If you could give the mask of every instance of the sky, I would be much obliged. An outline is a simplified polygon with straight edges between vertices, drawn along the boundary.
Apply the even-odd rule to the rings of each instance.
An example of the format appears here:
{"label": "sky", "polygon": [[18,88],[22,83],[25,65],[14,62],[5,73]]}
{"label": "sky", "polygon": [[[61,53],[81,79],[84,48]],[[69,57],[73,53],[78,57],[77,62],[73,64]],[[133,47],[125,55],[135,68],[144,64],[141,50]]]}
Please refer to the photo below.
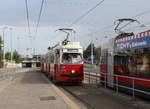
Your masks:
{"label": "sky", "polygon": [[[131,18],[143,12],[150,10],[149,6],[150,2],[149,0],[106,0],[99,6],[78,22],[70,27],[70,24],[74,22],[78,18],[98,3],[101,0],[45,0],[41,18],[37,34],[34,39],[35,33],[35,29],[39,13],[41,2],[41,0],[28,0],[29,14],[30,25],[31,31],[31,37],[28,33],[27,23],[25,3],[25,0],[1,0],[0,7],[0,33],[2,36],[4,31],[5,52],[10,51],[11,49],[11,39],[12,41],[12,49],[19,51],[23,55],[31,54],[35,53],[38,54],[42,54],[46,53],[49,46],[53,46],[65,38],[65,34],[56,30],[60,28],[65,28],[69,27],[74,29],[76,32],[72,37],[71,35],[70,40],[75,41],[79,41],[85,49],[92,39],[96,46],[99,46],[105,43],[109,39],[116,36],[116,34],[114,31],[115,26],[114,23],[117,19],[124,18]],[[124,29],[127,31],[133,31],[136,33],[144,31],[150,28],[150,24],[146,24],[143,28],[139,27],[140,24],[134,23],[128,26]],[[148,13],[134,18],[142,24],[146,22],[150,22],[150,12]],[[2,28],[7,27],[5,30]],[[105,38],[106,35],[109,38]]]}

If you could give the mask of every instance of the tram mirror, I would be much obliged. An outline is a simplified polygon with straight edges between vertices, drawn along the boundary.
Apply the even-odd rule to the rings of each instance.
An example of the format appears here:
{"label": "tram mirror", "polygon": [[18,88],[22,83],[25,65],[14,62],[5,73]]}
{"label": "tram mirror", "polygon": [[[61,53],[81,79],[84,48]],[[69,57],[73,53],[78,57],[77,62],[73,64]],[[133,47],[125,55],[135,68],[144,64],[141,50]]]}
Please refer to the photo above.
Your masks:
{"label": "tram mirror", "polygon": [[56,54],[60,55],[59,54],[59,50],[56,50]]}
{"label": "tram mirror", "polygon": [[50,48],[52,47],[48,47],[48,50],[52,49]]}

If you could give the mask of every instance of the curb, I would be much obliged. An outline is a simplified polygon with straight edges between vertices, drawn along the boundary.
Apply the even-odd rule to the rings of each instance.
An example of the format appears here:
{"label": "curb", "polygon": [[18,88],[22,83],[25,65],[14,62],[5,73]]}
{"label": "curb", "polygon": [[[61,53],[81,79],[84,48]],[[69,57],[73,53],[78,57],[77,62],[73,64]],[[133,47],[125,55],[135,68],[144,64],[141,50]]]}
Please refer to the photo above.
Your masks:
{"label": "curb", "polygon": [[74,102],[66,95],[57,87],[53,84],[42,74],[43,78],[49,83],[51,84],[51,86],[56,92],[64,101],[70,108],[71,109],[82,109]]}

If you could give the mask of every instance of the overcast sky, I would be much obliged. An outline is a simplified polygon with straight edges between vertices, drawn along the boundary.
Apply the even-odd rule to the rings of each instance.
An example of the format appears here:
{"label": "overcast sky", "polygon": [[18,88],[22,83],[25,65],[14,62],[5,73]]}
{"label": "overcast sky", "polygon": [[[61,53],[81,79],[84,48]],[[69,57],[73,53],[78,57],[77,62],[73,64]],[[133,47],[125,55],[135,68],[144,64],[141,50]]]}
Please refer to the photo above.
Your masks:
{"label": "overcast sky", "polygon": [[[1,0],[0,7],[0,28],[7,26],[13,28],[12,35],[9,29],[5,29],[5,50],[10,52],[10,45],[11,37],[13,37],[13,49],[17,50],[21,53],[25,55],[31,53],[31,51],[27,51],[26,48],[35,48],[36,52],[41,54],[46,52],[48,46],[52,46],[58,42],[63,40],[65,35],[60,32],[54,32],[58,29],[63,27],[67,27],[80,16],[82,15],[91,8],[101,0],[45,0],[43,11],[36,39],[32,40],[35,33],[35,27],[37,20],[40,8],[41,0],[28,0],[30,25],[31,27],[31,37],[29,37],[27,27],[27,23],[25,5],[25,0]],[[90,42],[92,37],[96,45],[100,45],[104,43],[108,39],[104,39],[105,36],[108,36],[110,38],[115,36],[114,31],[114,26],[110,28],[104,29],[103,28],[107,27],[115,23],[113,22],[120,18],[127,18],[132,17],[140,13],[150,10],[149,6],[150,0],[105,0],[102,4],[86,16],[76,24],[71,27],[76,30],[75,39],[76,41],[80,41],[85,48]],[[146,14],[135,18],[141,22],[141,24],[150,21],[150,13]],[[143,31],[149,29],[149,24],[147,24],[145,28],[130,28],[130,26],[124,29],[137,32]],[[71,37],[71,40],[74,40],[74,37]],[[0,33],[2,36],[2,28]],[[134,26],[139,25],[135,23]],[[95,33],[93,32],[99,30],[99,31]],[[92,32],[94,34],[88,34]]]}

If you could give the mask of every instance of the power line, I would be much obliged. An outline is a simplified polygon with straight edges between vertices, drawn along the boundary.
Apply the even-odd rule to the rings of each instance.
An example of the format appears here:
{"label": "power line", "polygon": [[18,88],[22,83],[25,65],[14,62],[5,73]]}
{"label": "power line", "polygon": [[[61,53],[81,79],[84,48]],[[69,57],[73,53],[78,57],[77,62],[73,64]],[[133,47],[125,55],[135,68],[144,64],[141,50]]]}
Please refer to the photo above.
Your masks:
{"label": "power line", "polygon": [[27,16],[27,20],[28,30],[29,36],[31,36],[30,26],[29,15],[28,2],[29,1],[25,0],[26,10],[26,16],[27,14],[26,18]]}
{"label": "power line", "polygon": [[150,24],[150,21],[143,23],[138,26],[130,27],[132,28],[124,29],[125,30],[129,30],[135,28],[141,28],[146,27],[147,24]]}
{"label": "power line", "polygon": [[[108,26],[107,26],[103,28],[90,33],[90,34],[97,33],[106,29],[113,27],[115,24],[113,24]],[[149,10],[142,12],[130,18],[135,18],[146,14],[149,13],[150,13],[150,10]],[[123,28],[131,23],[132,22],[128,22],[128,23],[122,26],[121,29],[123,26]],[[88,34],[89,34],[89,33],[88,32]]]}
{"label": "power line", "polygon": [[134,16],[132,18],[138,17],[144,15],[148,13],[150,13],[150,10],[146,10],[148,11],[145,11]]}
{"label": "power line", "polygon": [[42,0],[41,3],[40,11],[39,14],[36,26],[35,34],[34,39],[35,39],[37,34],[40,21],[42,13],[45,0]]}
{"label": "power line", "polygon": [[86,16],[100,5],[105,1],[103,0],[102,0],[99,2],[95,5],[93,5],[95,6],[89,9],[89,10],[79,17],[73,22],[68,26],[70,27],[78,22]]}
{"label": "power line", "polygon": [[[148,11],[145,11],[134,16],[131,18],[134,18],[144,15],[148,13],[150,13],[150,10],[146,10]],[[121,29],[132,23],[133,22],[128,22],[128,23],[119,28],[120,29]]]}
{"label": "power line", "polygon": [[79,17],[72,23],[69,25],[71,26],[75,24],[85,17],[86,16],[95,9],[99,6],[105,1],[103,0],[99,2],[95,5],[95,6],[90,9],[82,15]]}
{"label": "power line", "polygon": [[108,29],[114,26],[114,24],[113,24],[111,25],[110,25],[100,29],[93,32],[90,34],[97,33],[106,29]]}

